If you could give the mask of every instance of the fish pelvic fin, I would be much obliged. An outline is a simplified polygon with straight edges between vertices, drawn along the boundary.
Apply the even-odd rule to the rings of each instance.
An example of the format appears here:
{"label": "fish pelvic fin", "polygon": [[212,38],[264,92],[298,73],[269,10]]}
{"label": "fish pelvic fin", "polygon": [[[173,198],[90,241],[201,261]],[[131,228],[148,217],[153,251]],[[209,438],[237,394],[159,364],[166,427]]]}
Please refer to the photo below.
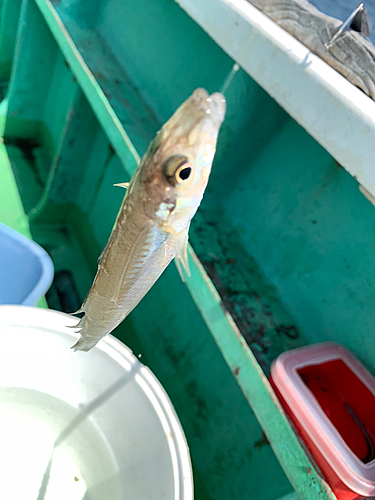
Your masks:
{"label": "fish pelvic fin", "polygon": [[84,307],[83,309],[83,305],[76,311],[68,314],[70,314],[74,316],[81,313],[85,312]]}
{"label": "fish pelvic fin", "polygon": [[119,183],[112,185],[115,187],[121,187],[125,189],[128,189],[130,183],[128,182],[124,182],[126,183]]}
{"label": "fish pelvic fin", "polygon": [[178,271],[183,282],[186,282],[184,271],[189,278],[191,274],[188,261],[188,254],[187,250],[188,242],[188,229],[183,231],[173,234],[174,245],[175,253],[175,261]]}

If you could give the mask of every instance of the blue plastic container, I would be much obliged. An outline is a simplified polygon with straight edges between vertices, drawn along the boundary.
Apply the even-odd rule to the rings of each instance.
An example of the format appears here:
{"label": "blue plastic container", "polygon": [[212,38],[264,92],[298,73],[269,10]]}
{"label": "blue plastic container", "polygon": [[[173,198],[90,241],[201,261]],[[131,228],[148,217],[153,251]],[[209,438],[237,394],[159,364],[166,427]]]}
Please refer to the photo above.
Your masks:
{"label": "blue plastic container", "polygon": [[52,283],[54,272],[53,263],[46,251],[37,244],[0,222],[0,304],[19,304],[31,306],[36,304],[40,298],[44,295]]}

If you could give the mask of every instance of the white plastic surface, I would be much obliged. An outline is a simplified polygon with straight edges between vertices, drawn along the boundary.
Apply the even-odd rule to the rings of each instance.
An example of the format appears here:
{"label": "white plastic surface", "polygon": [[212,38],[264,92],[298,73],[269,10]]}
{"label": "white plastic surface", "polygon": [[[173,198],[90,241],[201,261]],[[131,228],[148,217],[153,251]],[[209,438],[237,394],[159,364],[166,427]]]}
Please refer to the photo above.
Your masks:
{"label": "white plastic surface", "polygon": [[298,373],[301,368],[337,359],[341,359],[375,396],[375,380],[371,375],[359,362],[354,356],[343,347],[334,343],[323,343],[297,349],[283,353],[276,360],[271,367],[272,379],[292,411],[297,417],[311,439],[340,479],[351,489],[360,495],[371,496],[375,495],[375,460],[365,464],[353,453],[324,412],[319,404]]}
{"label": "white plastic surface", "polygon": [[77,341],[77,335],[67,326],[76,324],[76,318],[55,311],[17,306],[0,306],[0,459],[2,466],[0,488],[0,499],[45,500],[142,500],[150,499],[189,500],[193,498],[192,475],[188,448],[181,426],[170,401],[164,390],[153,374],[135,358],[129,349],[109,335],[88,353],[74,351],[69,348]]}

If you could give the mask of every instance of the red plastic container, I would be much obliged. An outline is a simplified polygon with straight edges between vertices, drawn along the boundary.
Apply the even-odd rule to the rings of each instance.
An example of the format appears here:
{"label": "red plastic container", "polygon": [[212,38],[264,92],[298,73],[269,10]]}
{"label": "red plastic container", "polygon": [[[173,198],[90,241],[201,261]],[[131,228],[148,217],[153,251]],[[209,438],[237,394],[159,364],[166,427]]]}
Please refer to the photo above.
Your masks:
{"label": "red plastic container", "polygon": [[332,343],[323,343],[287,352],[278,357],[271,367],[271,382],[280,400],[335,494],[339,500],[352,500],[375,495],[375,380],[357,359],[342,346]]}

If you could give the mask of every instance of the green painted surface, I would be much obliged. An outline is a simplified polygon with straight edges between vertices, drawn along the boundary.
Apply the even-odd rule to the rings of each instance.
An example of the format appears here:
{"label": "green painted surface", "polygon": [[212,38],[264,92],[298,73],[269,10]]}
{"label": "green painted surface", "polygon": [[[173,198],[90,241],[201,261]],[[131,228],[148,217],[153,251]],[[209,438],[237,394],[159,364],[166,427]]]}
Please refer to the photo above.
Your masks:
{"label": "green painted surface", "polygon": [[107,2],[101,2],[101,11],[96,24],[98,31],[112,50],[120,64],[137,85],[143,95],[154,111],[160,122],[165,122],[181,102],[197,87],[204,86],[210,93],[219,90],[234,62],[214,43],[212,39],[191,20],[174,1],[166,0],[153,1],[141,0],[135,3],[121,0],[112,0]]}
{"label": "green painted surface", "polygon": [[0,81],[8,81],[10,76],[11,68],[13,60],[13,56],[20,10],[22,0],[3,0],[0,4]]}
{"label": "green painted surface", "polygon": [[[43,121],[47,99],[50,89],[53,67],[58,54],[56,45],[51,43],[52,39],[49,31],[32,0],[25,0],[22,4],[19,25],[22,35],[17,37],[14,56],[14,62],[12,66],[12,75],[8,91],[8,113],[10,117],[29,122],[29,127],[23,129],[23,136],[35,138],[37,131],[33,125],[38,124]],[[6,135],[13,135],[7,123]],[[24,64],[25,60],[33,62],[29,64]],[[33,26],[33,29],[28,29],[28,26]],[[16,134],[20,130],[16,128]],[[12,126],[12,121],[8,124]]]}
{"label": "green painted surface", "polygon": [[1,143],[0,148],[1,180],[0,211],[1,215],[1,222],[16,230],[25,236],[30,237],[30,232],[27,218],[24,213],[22,203],[13,174],[9,156],[6,147]]}
{"label": "green painted surface", "polygon": [[[124,69],[120,66],[111,50],[98,32],[86,28],[86,24],[78,24],[65,14],[64,10],[60,8],[56,10],[60,15],[73,40],[89,69],[99,84],[100,88],[130,139],[138,152],[145,150],[150,140],[160,128],[161,123],[159,123],[152,108],[147,105],[138,88],[134,86]],[[103,114],[97,117],[102,120]]]}
{"label": "green painted surface", "polygon": [[[197,499],[248,498],[261,499],[294,498],[288,478],[302,500],[330,498],[283,415],[266,380],[272,360],[282,351],[303,344],[327,339],[340,341],[349,347],[374,371],[374,331],[374,208],[360,194],[356,182],[244,72],[239,70],[227,92],[228,114],[220,135],[218,151],[206,196],[192,225],[191,241],[198,258],[190,254],[192,277],[184,286],[172,265],[115,334],[142,356],[167,389],[183,424],[192,453]],[[50,251],[56,267],[56,279],[48,297],[51,306],[68,310],[81,301],[89,287],[96,269],[96,260],[109,235],[124,193],[111,185],[128,180],[156,129],[197,86],[218,91],[234,62],[171,0],[131,2],[91,0],[84,11],[79,0],[61,0],[57,13],[49,0],[24,0],[8,96],[9,108],[5,129],[5,144],[0,147],[0,175],[12,188],[13,195],[0,202],[0,220],[20,217],[27,224],[24,212],[33,214],[31,235]]]}
{"label": "green painted surface", "polygon": [[73,72],[94,112],[100,122],[114,149],[118,153],[128,170],[132,172],[135,170],[139,156],[122,125],[118,117],[109,102],[104,91],[87,66],[79,50],[73,42],[60,18],[50,2],[43,0],[35,0],[35,2],[48,25],[51,31],[53,37],[58,43],[61,51],[65,57],[68,64]]}
{"label": "green painted surface", "polygon": [[[327,340],[334,340],[347,346],[374,372],[375,347],[373,340],[375,320],[374,311],[375,296],[374,277],[375,209],[359,192],[357,182],[342,168],[300,127],[290,119],[267,143],[257,158],[256,164],[235,172],[228,184],[223,186],[218,176],[213,176],[206,200],[210,221],[218,226],[223,223],[227,224],[238,234],[238,240],[274,284],[304,337],[316,342]],[[248,190],[243,186],[251,186],[251,197]],[[250,140],[247,147],[251,150],[252,146]]]}

